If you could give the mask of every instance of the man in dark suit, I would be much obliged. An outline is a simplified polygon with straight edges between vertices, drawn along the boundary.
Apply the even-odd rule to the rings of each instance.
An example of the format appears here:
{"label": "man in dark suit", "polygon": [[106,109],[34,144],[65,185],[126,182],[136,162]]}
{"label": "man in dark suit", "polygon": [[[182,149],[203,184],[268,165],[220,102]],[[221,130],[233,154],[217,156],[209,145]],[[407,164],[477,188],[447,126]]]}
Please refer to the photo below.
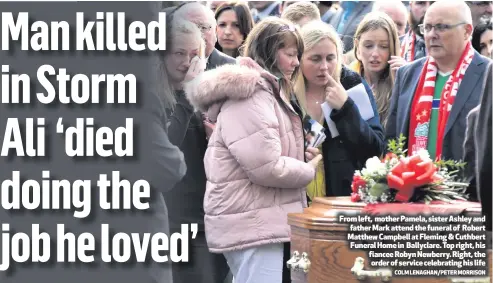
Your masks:
{"label": "man in dark suit", "polygon": [[[170,227],[171,232],[179,232],[182,224],[197,223],[199,230],[195,239],[190,242],[190,263],[172,263],[173,283],[186,283],[190,282],[203,283],[223,283],[227,277],[229,270],[226,260],[222,254],[213,254],[209,252],[205,236],[203,202],[206,186],[206,178],[203,160],[207,148],[206,127],[212,125],[205,122],[203,116],[191,106],[184,92],[180,90],[174,90],[176,105],[170,114],[169,137],[170,141],[181,149],[185,157],[187,172],[183,179],[169,192],[164,194],[168,208]],[[234,64],[235,60],[215,49],[216,39],[216,24],[214,13],[205,6],[197,2],[186,2],[176,7],[166,9],[170,22],[189,21],[194,23],[200,28],[205,44],[205,55],[207,59],[206,71],[228,63]],[[173,29],[172,24],[169,28]]]}
{"label": "man in dark suit", "polygon": [[[467,5],[462,1],[445,1],[441,0],[432,4],[425,14],[424,23],[421,27],[424,37],[429,56],[402,67],[398,70],[391,100],[390,115],[386,130],[386,140],[395,139],[401,134],[407,137],[408,154],[412,154],[422,149],[428,150],[432,159],[446,159],[461,160],[463,156],[463,144],[466,128],[466,118],[471,109],[479,104],[482,88],[481,82],[486,74],[486,69],[490,60],[473,50],[469,40],[473,29],[471,14]],[[474,200],[476,193],[471,190],[470,195]]]}
{"label": "man in dark suit", "polygon": [[[468,119],[466,139],[464,143],[464,161],[468,162],[472,177],[472,189],[476,188],[482,207],[482,211],[486,218],[485,226],[487,231],[491,234],[492,228],[492,179],[491,175],[492,169],[492,97],[493,93],[492,80],[492,63],[489,66],[483,86],[483,91],[480,105],[474,108],[469,114]],[[491,245],[491,240],[487,241]]]}

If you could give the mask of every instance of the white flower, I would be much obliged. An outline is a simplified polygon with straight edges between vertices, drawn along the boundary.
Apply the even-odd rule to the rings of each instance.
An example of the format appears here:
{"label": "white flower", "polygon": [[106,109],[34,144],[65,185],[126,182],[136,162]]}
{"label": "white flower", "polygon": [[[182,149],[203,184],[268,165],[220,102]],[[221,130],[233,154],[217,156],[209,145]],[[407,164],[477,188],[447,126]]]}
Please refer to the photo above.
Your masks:
{"label": "white flower", "polygon": [[426,149],[421,149],[417,151],[417,155],[419,155],[423,161],[430,161],[431,159],[429,153]]}
{"label": "white flower", "polygon": [[365,173],[372,175],[377,174],[383,174],[381,173],[382,171],[384,175],[386,171],[385,164],[381,162],[379,158],[375,156],[367,160],[365,164]]}
{"label": "white flower", "polygon": [[385,164],[383,164],[383,167],[382,165],[379,169],[378,167],[377,174],[381,176],[382,175],[386,175],[388,173]]}

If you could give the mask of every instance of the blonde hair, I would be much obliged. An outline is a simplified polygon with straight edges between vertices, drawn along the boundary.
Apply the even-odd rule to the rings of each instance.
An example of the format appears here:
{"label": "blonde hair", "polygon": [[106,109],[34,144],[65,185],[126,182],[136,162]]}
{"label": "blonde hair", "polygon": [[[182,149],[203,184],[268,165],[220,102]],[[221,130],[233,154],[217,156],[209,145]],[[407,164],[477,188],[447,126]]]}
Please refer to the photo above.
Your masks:
{"label": "blonde hair", "polygon": [[199,29],[197,25],[192,22],[182,19],[184,18],[175,17],[172,22],[172,27],[170,31],[170,35],[169,39],[170,44],[172,45],[175,39],[181,36],[186,35],[190,35],[199,40],[200,43],[199,48],[199,52],[198,56],[201,58],[205,58],[205,42],[202,36],[201,30]]}
{"label": "blonde hair", "polygon": [[278,66],[277,58],[277,54],[279,50],[286,47],[290,44],[294,44],[297,48],[297,56],[300,61],[304,50],[303,41],[299,32],[298,28],[286,20],[275,17],[269,17],[256,24],[250,32],[244,44],[243,56],[252,58],[255,61],[263,68],[280,79],[280,84],[281,88],[288,97],[291,95],[293,89],[292,82],[295,81],[299,74],[299,66],[295,68],[292,76],[291,81],[285,78]]}
{"label": "blonde hair", "polygon": [[[371,12],[364,17],[362,21],[358,26],[354,36],[354,52],[356,60],[359,62],[359,70],[356,71],[364,78],[364,67],[360,58],[358,58],[358,45],[362,35],[367,32],[379,29],[384,29],[387,33],[389,38],[390,56],[398,56],[400,43],[396,26],[392,19],[386,14],[382,12]],[[388,64],[375,88],[373,90],[382,126],[385,128],[387,121],[391,95],[394,82],[394,75]]]}
{"label": "blonde hair", "polygon": [[[202,37],[202,34],[200,30],[194,23],[187,21],[182,18],[178,17],[173,17],[173,19],[167,22],[167,39],[168,45],[172,45],[175,39],[180,36],[187,35],[191,35],[199,40],[199,49],[198,56],[205,60],[205,42]],[[167,109],[174,110],[176,103],[175,90],[169,78],[165,63],[165,57],[169,55],[169,47],[167,50],[160,54],[160,62],[157,67],[159,68],[158,74],[162,76],[157,82],[159,86],[164,93],[165,102],[165,106]]]}
{"label": "blonde hair", "polygon": [[282,13],[281,18],[288,20],[296,24],[302,19],[306,17],[310,18],[312,20],[320,20],[321,18],[320,12],[317,6],[310,2],[295,2],[287,7]]}
{"label": "blonde hair", "polygon": [[[332,76],[339,83],[343,64],[343,44],[339,36],[333,27],[321,21],[315,21],[307,24],[301,28],[301,35],[303,39],[305,51],[311,50],[316,44],[325,39],[329,39],[335,46],[337,59],[336,67]],[[294,91],[301,106],[304,112],[306,111],[306,89],[307,81],[303,74],[297,78]]]}

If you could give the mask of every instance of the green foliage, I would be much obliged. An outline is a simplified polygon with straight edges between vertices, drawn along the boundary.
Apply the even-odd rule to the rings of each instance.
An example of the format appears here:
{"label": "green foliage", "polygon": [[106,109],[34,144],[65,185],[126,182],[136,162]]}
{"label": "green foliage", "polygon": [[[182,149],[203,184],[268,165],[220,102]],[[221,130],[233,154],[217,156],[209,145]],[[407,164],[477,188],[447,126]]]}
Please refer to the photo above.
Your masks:
{"label": "green foliage", "polygon": [[460,170],[464,169],[464,168],[467,163],[465,162],[458,161],[452,160],[439,160],[435,162],[434,162],[437,167],[442,168],[447,168],[447,170]]}
{"label": "green foliage", "polygon": [[405,155],[407,151],[407,149],[405,149],[404,150],[406,137],[402,134],[401,133],[397,140],[390,140],[388,143],[388,148],[389,152],[391,152],[400,157]]}

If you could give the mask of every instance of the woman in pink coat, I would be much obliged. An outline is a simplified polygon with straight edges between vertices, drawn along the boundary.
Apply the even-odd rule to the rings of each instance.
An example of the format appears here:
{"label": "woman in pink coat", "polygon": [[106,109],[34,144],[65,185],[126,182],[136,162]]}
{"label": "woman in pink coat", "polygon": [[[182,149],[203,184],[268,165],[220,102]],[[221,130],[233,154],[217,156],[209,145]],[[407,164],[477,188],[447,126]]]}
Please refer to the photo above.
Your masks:
{"label": "woman in pink coat", "polygon": [[254,27],[245,43],[244,57],[237,58],[237,65],[226,65],[204,73],[184,87],[191,104],[206,113],[211,121],[215,123],[215,129],[210,138],[204,161],[208,181],[204,201],[206,237],[210,251],[224,254],[235,278],[235,283],[278,283],[282,282],[283,260],[283,243],[290,241],[290,228],[287,222],[287,214],[301,212],[307,203],[305,187],[315,177],[315,169],[322,156],[318,156],[305,163],[304,135],[300,115],[290,102],[291,82],[299,73],[299,63],[303,50],[303,43],[299,33],[291,24],[276,17],[263,21]]}

